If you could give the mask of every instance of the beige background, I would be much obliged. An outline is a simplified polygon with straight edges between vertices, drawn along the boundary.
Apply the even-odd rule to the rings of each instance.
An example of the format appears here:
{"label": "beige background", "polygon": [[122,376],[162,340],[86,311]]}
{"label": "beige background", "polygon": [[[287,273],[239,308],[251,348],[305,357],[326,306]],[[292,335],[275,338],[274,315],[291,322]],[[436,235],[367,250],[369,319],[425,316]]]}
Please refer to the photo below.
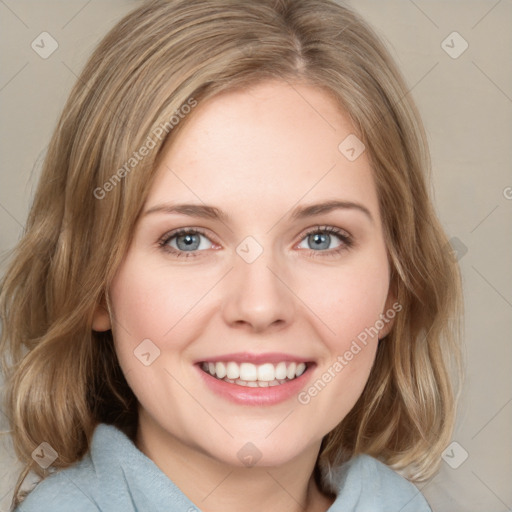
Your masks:
{"label": "beige background", "polygon": [[[458,250],[464,280],[466,307],[466,344],[467,378],[454,439],[458,444],[450,447],[440,472],[430,483],[420,486],[435,512],[500,512],[512,509],[512,347],[510,336],[512,324],[512,273],[511,269],[512,227],[512,30],[512,0],[473,1],[379,0],[354,0],[349,3],[362,13],[385,40],[401,66],[424,118],[431,145],[436,206],[443,224]],[[2,116],[1,130],[0,249],[2,253],[13,247],[20,236],[39,172],[39,163],[66,97],[84,62],[94,46],[112,25],[140,1],[134,0],[0,0],[1,47],[0,104]],[[8,436],[0,436],[0,512],[8,511],[17,466]],[[31,42],[43,31],[49,32],[60,46],[49,58],[43,59],[31,49]],[[455,60],[440,45],[455,30],[470,46]],[[460,51],[463,40],[451,37],[447,41],[452,53]],[[5,416],[0,412],[0,429],[6,429]]]}

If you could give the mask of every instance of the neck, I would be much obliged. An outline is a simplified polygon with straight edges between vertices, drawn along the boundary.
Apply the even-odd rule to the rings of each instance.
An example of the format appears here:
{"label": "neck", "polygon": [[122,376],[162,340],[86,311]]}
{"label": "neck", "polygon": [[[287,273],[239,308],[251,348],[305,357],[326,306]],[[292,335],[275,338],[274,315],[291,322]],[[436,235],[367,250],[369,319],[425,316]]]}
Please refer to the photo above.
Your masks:
{"label": "neck", "polygon": [[205,512],[237,512],[244,510],[275,512],[285,510],[292,512],[326,512],[333,502],[335,497],[323,494],[315,481],[313,473],[320,446],[320,442],[312,446],[292,460],[278,466],[270,467],[243,467],[231,465],[215,459],[199,448],[185,444],[171,434],[152,422],[144,421],[139,423],[135,442],[136,446],[158,466],[181,491],[198,507]]}

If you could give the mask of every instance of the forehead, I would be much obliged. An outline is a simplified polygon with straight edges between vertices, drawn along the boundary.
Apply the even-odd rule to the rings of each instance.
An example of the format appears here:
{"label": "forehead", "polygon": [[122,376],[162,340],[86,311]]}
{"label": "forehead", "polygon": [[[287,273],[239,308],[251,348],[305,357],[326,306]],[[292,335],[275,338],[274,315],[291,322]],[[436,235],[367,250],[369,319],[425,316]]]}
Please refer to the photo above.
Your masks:
{"label": "forehead", "polygon": [[277,215],[299,203],[309,203],[330,199],[364,202],[378,219],[377,197],[371,169],[365,152],[351,162],[340,150],[340,144],[356,134],[350,118],[325,90],[313,86],[275,81],[269,81],[245,89],[221,93],[200,104],[181,131],[165,146],[147,202],[153,204],[166,201],[195,202],[218,205],[224,210],[243,208],[254,213],[264,210]]}

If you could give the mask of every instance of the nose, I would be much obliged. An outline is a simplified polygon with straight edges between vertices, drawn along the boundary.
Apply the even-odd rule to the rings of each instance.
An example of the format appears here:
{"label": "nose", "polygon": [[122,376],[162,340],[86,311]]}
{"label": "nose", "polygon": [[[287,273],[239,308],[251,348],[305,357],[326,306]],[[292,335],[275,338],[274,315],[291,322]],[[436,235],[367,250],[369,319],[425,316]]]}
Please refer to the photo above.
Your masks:
{"label": "nose", "polygon": [[262,332],[269,329],[282,329],[292,322],[296,310],[295,295],[289,286],[291,279],[289,271],[271,254],[272,250],[265,250],[256,260],[249,263],[236,253],[234,267],[229,273],[224,283],[224,296],[222,310],[223,320],[232,327],[244,328],[254,332]]}

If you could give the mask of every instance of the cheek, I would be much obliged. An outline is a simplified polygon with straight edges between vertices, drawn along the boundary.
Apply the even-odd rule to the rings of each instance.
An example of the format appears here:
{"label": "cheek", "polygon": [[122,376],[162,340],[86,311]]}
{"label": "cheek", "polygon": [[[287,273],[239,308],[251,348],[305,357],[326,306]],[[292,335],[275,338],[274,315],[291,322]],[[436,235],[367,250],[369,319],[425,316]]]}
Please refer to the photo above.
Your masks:
{"label": "cheek", "polygon": [[325,350],[315,380],[299,397],[299,402],[305,405],[311,404],[315,411],[324,410],[326,428],[334,428],[352,408],[361,394],[370,374],[378,344],[378,330],[382,327],[380,321],[384,308],[388,292],[389,284],[387,258],[368,257],[356,260],[351,264],[336,268],[324,268],[314,274],[316,279],[302,282],[300,295],[316,315],[317,336],[322,339]]}
{"label": "cheek", "polygon": [[112,306],[114,342],[117,355],[124,373],[132,389],[137,390],[145,389],[163,368],[174,366],[198,322],[190,322],[194,314],[194,306],[205,292],[205,286],[181,272],[174,272],[172,276],[166,275],[163,268],[148,263],[147,259],[140,261],[134,256],[129,256],[122,264],[110,288],[110,294]]}
{"label": "cheek", "polygon": [[306,274],[302,272],[299,295],[307,305],[311,305],[311,309],[318,318],[317,324],[324,334],[323,338],[332,350],[345,352],[349,347],[351,341],[375,326],[384,310],[389,287],[389,271],[385,253],[380,257],[376,257],[374,252],[369,254],[367,258],[359,257],[354,259],[345,265],[337,267],[324,267],[316,270],[313,277],[305,278]]}
{"label": "cheek", "polygon": [[170,270],[150,264],[146,261],[138,261],[135,257],[125,261],[112,284],[110,292],[114,317],[118,327],[118,337],[124,340],[129,339],[131,343],[139,343],[145,338],[154,339],[155,343],[162,343],[164,339],[177,339],[170,333],[180,329],[191,312],[207,288],[208,284],[205,280],[191,279],[190,269],[176,269],[169,275]]}
{"label": "cheek", "polygon": [[109,293],[112,307],[114,343],[117,356],[127,382],[141,404],[156,418],[161,412],[163,404],[173,404],[167,412],[177,422],[180,415],[186,418],[186,414],[180,407],[181,402],[190,405],[188,397],[175,382],[172,375],[180,382],[184,381],[180,358],[191,337],[194,338],[198,322],[194,321],[196,312],[194,306],[205,292],[206,285],[212,286],[202,280],[190,280],[190,269],[187,274],[176,270],[171,274],[162,267],[148,262],[148,258],[139,258],[134,254],[127,257],[118,271],[111,285]]}

